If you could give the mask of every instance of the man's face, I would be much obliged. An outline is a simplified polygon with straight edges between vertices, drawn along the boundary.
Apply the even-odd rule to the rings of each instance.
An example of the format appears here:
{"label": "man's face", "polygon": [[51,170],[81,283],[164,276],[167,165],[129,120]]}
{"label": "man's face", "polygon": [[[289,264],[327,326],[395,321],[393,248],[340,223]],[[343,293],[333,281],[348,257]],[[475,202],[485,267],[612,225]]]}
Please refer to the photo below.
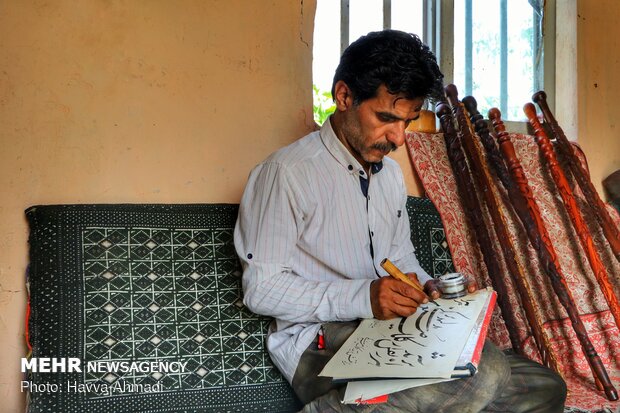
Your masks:
{"label": "man's face", "polygon": [[385,155],[402,145],[405,139],[405,130],[410,122],[418,117],[424,101],[422,98],[408,99],[401,96],[390,94],[384,85],[378,89],[377,96],[364,101],[358,105],[350,104],[342,113],[341,135],[339,137],[360,163],[365,167],[370,163],[375,163],[381,161]]}

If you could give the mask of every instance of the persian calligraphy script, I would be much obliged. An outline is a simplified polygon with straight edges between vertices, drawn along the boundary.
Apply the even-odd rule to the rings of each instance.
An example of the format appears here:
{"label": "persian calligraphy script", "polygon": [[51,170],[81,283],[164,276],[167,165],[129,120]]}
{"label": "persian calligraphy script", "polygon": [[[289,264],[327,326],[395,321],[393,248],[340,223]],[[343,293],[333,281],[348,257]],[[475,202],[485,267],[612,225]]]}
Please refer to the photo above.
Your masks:
{"label": "persian calligraphy script", "polygon": [[460,354],[488,297],[488,292],[481,291],[456,299],[439,299],[420,306],[414,314],[406,318],[398,318],[390,320],[364,320],[353,334],[327,365],[322,374],[336,378],[391,377],[413,377],[414,371],[419,371],[426,375],[420,377],[450,377]]}

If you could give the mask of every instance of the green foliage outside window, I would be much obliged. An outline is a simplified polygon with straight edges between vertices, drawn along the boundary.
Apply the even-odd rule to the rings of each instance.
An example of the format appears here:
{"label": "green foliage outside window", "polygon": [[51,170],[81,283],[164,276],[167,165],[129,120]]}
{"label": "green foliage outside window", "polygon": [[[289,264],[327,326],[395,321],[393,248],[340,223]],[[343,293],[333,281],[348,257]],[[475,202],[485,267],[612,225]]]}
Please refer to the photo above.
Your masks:
{"label": "green foliage outside window", "polygon": [[322,91],[315,85],[313,85],[313,108],[314,120],[318,125],[322,125],[329,116],[331,114],[335,111],[336,107],[333,101],[332,97],[331,92],[327,91],[328,92]]}

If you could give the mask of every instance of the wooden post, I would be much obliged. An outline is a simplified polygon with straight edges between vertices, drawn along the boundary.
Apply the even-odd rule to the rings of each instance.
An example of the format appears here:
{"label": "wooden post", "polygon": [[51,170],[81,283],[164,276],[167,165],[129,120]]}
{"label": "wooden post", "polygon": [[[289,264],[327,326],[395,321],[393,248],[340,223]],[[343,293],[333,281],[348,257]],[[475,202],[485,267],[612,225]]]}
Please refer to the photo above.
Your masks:
{"label": "wooden post", "polygon": [[[494,138],[490,134],[487,123],[477,109],[477,102],[471,95],[462,100],[470,116],[470,120],[482,142],[487,155],[487,160],[493,168],[507,192],[512,205],[524,228],[536,228],[528,212],[524,198],[511,180]],[[543,363],[558,373],[562,375],[556,356],[552,351],[550,340],[543,327],[544,323],[535,303],[534,294],[522,266],[515,258],[517,268],[515,272],[515,281],[535,342]],[[511,255],[517,255],[513,245]]]}
{"label": "wooden post", "polygon": [[572,146],[554,117],[546,101],[546,93],[543,91],[539,91],[532,96],[532,100],[538,104],[558,143],[560,149],[568,161],[569,167],[592,209],[596,218],[618,261],[620,261],[620,234],[607,209],[606,204],[602,201],[590,179],[588,171],[585,169],[575,153]]}
{"label": "wooden post", "polygon": [[608,399],[614,401],[618,399],[618,395],[610,380],[605,368],[600,358],[590,340],[584,325],[580,318],[574,301],[561,270],[556,253],[543,221],[541,214],[519,160],[516,155],[513,145],[501,119],[501,112],[496,108],[492,108],[489,112],[489,117],[492,121],[496,131],[501,152],[513,179],[526,201],[528,210],[536,226],[536,234],[532,244],[537,252],[542,265],[550,279],[553,289],[567,313],[584,352],[598,386],[602,386]]}
{"label": "wooden post", "polygon": [[485,225],[483,218],[483,206],[476,194],[473,178],[467,165],[460,138],[455,129],[454,121],[449,106],[441,102],[437,107],[437,115],[439,116],[447,148],[448,156],[457,184],[458,192],[469,222],[474,230],[475,238],[479,246],[493,286],[498,295],[498,304],[507,329],[512,346],[515,351],[520,352],[520,344],[516,324],[515,310],[510,307],[506,287],[501,277],[502,271],[491,241],[490,228]]}

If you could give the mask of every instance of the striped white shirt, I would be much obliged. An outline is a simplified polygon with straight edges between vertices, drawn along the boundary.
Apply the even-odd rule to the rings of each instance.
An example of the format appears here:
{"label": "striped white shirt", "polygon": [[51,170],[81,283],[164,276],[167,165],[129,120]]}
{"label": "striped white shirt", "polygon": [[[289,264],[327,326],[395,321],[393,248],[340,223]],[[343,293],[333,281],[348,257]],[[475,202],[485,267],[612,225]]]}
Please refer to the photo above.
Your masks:
{"label": "striped white shirt", "polygon": [[[251,172],[241,203],[234,236],[236,249],[243,267],[244,304],[253,312],[274,317],[267,340],[267,347],[274,362],[290,383],[301,355],[316,335],[322,322],[341,321],[373,317],[370,301],[370,283],[379,276],[388,275],[379,265],[386,256],[404,272],[416,272],[422,285],[430,278],[418,263],[410,239],[409,219],[406,210],[406,191],[401,169],[390,157],[371,167],[371,176],[367,177],[361,165],[337,138],[328,119],[319,131],[310,134],[271,155]],[[367,197],[362,190],[364,181],[367,185]]]}

